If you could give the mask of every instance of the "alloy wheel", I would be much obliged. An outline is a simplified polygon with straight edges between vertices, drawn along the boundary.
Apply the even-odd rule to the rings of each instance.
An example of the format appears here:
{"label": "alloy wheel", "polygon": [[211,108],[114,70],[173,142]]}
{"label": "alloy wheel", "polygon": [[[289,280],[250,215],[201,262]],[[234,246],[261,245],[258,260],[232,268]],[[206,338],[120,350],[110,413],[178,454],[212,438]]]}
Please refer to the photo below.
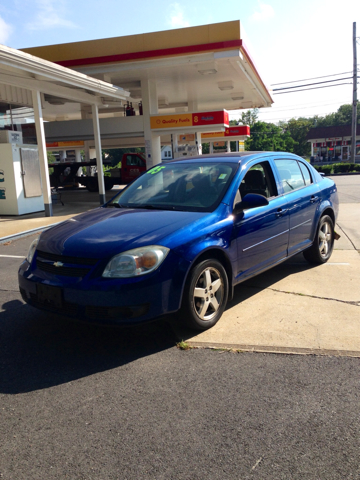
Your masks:
{"label": "alloy wheel", "polygon": [[224,297],[224,284],[220,272],[216,269],[212,267],[208,267],[201,272],[196,282],[193,295],[194,306],[196,313],[201,320],[210,321],[216,314],[222,305]]}
{"label": "alloy wheel", "polygon": [[328,222],[324,222],[319,230],[319,250],[320,254],[322,257],[326,257],[328,253],[331,246],[332,238],[332,231],[331,226]]}

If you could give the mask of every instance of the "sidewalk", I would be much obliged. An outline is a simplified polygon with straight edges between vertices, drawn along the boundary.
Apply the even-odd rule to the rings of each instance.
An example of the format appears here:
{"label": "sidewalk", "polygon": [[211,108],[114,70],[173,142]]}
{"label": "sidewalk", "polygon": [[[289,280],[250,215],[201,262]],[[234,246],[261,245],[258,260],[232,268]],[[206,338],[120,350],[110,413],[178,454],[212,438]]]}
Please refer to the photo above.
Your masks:
{"label": "sidewalk", "polygon": [[[44,211],[18,216],[0,216],[0,244],[17,236],[25,235],[30,232],[43,229],[55,224],[66,220],[76,215],[100,206],[98,193],[93,193],[89,192],[86,189],[67,191],[62,194],[63,205],[59,202],[53,205],[53,217],[45,217]],[[118,192],[116,188],[106,192],[106,199],[109,200]]]}

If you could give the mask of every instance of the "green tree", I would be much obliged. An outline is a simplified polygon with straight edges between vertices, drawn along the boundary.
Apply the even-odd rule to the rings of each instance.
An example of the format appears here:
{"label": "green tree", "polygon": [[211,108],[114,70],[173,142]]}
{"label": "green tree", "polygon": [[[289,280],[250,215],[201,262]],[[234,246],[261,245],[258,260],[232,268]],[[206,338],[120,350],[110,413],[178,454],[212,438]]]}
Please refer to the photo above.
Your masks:
{"label": "green tree", "polygon": [[[309,119],[314,124],[311,126],[320,127],[335,126],[346,125],[350,125],[352,121],[352,104],[344,104],[339,107],[337,111],[326,115],[323,117],[317,116],[317,115]],[[360,124],[360,103],[358,100],[357,105],[357,123]]]}
{"label": "green tree", "polygon": [[258,115],[259,109],[255,108],[256,109],[248,110],[245,112],[241,112],[241,119],[239,119],[238,124],[247,125],[251,127],[258,121]]}
{"label": "green tree", "polygon": [[295,143],[289,132],[285,130],[282,126],[276,126],[275,124],[258,121],[259,122],[254,123],[251,129],[251,136],[245,141],[245,150],[250,151],[282,151],[293,152]]}
{"label": "green tree", "polygon": [[288,123],[284,125],[285,130],[291,137],[294,141],[294,148],[293,153],[302,156],[309,156],[311,152],[311,145],[306,139],[307,134],[309,130],[313,125],[311,120],[304,118],[294,119],[293,117]]}

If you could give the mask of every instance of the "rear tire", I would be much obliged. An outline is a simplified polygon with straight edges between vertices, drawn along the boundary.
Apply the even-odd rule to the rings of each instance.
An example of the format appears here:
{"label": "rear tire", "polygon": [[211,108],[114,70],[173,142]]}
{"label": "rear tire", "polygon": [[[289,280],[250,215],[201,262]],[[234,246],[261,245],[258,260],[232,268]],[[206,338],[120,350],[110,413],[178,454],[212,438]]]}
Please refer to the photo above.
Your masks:
{"label": "rear tire", "polygon": [[195,266],[189,275],[185,287],[182,305],[180,312],[182,320],[191,328],[197,330],[205,330],[210,328],[215,325],[222,315],[225,309],[228,297],[228,280],[226,272],[224,268],[220,262],[214,259],[210,259],[201,262]]}
{"label": "rear tire", "polygon": [[86,187],[89,192],[99,192],[99,188],[97,179],[96,177],[96,181],[91,180],[87,182]]}
{"label": "rear tire", "polygon": [[304,257],[309,263],[316,264],[322,264],[326,263],[331,256],[333,250],[334,242],[334,225],[332,220],[330,216],[324,215],[320,220],[317,229],[313,245],[308,249],[303,252]]}

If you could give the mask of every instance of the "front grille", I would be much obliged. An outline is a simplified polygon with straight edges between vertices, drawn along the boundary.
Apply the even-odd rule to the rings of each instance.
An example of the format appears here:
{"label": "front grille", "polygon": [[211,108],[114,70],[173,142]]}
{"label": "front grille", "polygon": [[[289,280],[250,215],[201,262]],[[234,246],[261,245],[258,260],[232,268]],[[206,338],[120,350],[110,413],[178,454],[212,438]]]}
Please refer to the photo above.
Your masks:
{"label": "front grille", "polygon": [[[61,276],[78,277],[84,277],[89,273],[91,269],[98,261],[99,259],[67,256],[40,251],[38,249],[36,264],[39,269],[48,273]],[[61,263],[63,265],[57,265],[57,263]]]}
{"label": "front grille", "polygon": [[37,255],[38,259],[39,257],[45,260],[49,260],[54,262],[59,261],[63,263],[75,264],[80,265],[86,265],[91,266],[95,265],[98,261],[98,259],[90,258],[86,258],[66,256],[59,254],[54,254],[37,250]]}
{"label": "front grille", "polygon": [[56,266],[53,264],[41,261],[38,257],[36,264],[39,269],[51,274],[63,276],[78,277],[84,277],[90,272],[90,268],[73,267],[61,266]]}

